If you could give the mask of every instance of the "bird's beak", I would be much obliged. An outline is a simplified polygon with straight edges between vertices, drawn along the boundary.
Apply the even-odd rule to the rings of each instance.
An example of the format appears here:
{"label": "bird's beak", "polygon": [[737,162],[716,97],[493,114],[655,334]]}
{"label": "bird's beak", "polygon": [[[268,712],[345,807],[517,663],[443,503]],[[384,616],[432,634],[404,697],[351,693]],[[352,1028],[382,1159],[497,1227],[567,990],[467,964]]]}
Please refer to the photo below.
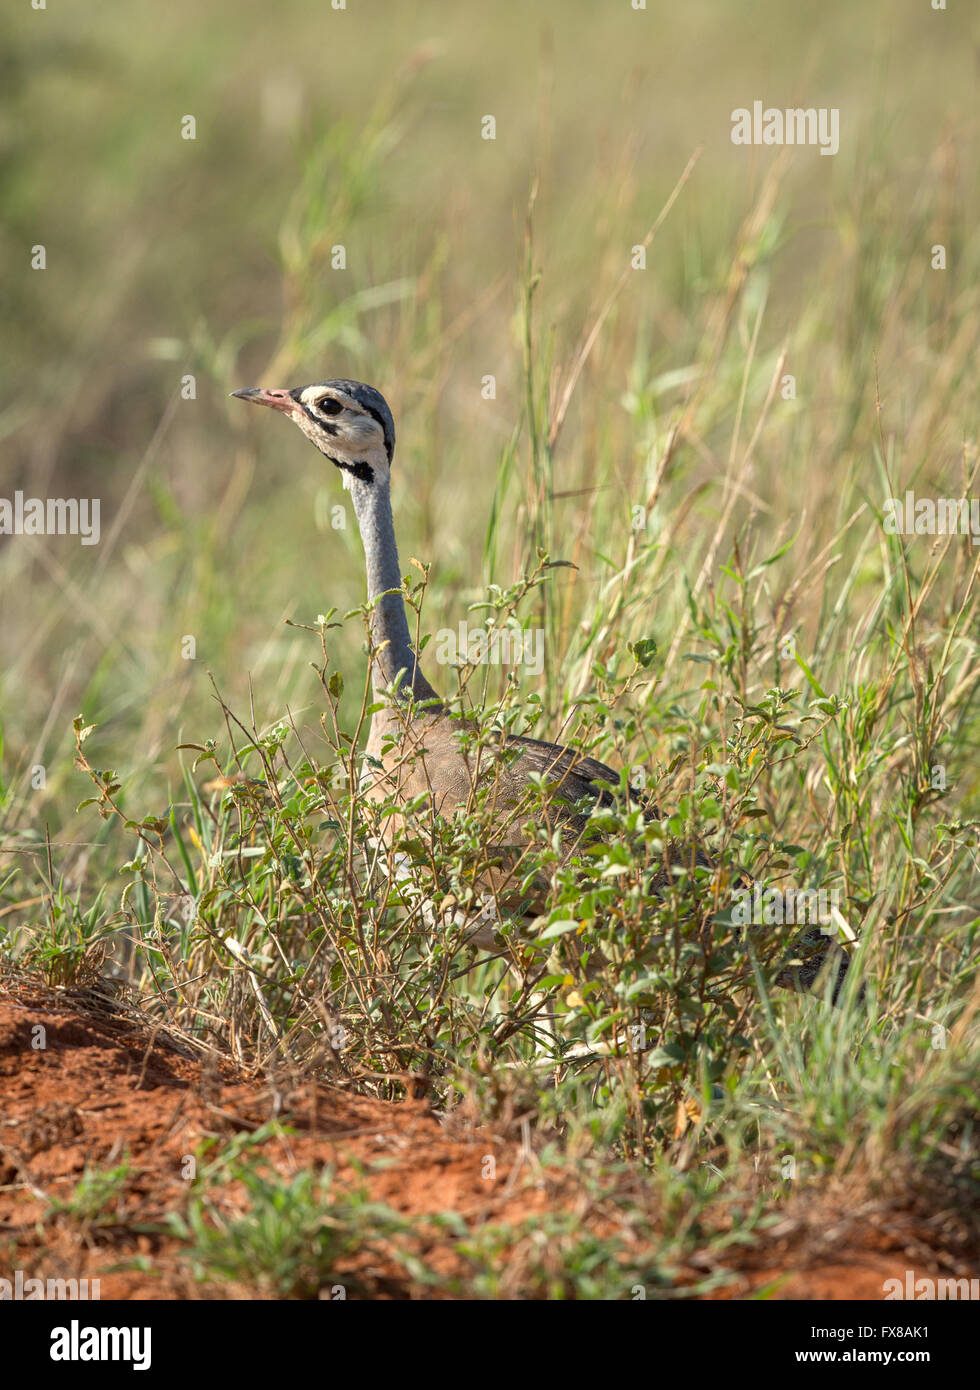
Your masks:
{"label": "bird's beak", "polygon": [[267,406],[285,413],[291,413],[295,407],[295,402],[287,389],[244,388],[231,393],[232,396]]}

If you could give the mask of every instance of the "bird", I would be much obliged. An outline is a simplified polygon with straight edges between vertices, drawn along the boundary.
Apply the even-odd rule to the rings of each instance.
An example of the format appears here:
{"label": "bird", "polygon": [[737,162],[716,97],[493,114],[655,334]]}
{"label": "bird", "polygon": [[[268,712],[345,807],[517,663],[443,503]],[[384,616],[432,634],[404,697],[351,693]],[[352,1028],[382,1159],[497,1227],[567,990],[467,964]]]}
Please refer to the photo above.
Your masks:
{"label": "bird", "polygon": [[[515,916],[526,930],[542,914],[549,884],[540,874],[527,884],[525,856],[530,842],[523,827],[531,814],[560,843],[566,861],[591,835],[590,809],[622,805],[624,779],[609,766],[575,748],[509,732],[500,734],[499,758],[487,758],[486,750],[473,749],[473,722],[451,712],[424,674],[409,630],[391,501],[391,475],[395,446],[395,424],[388,402],[377,388],[345,377],[292,388],[243,388],[231,395],[276,411],[289,418],[340,473],[351,499],[365,555],[370,631],[369,661],[375,704],[365,750],[368,775],[364,793],[371,799],[417,809],[421,803],[443,818],[472,804],[475,786],[492,777],[493,844],[486,846],[478,877],[484,906],[466,936],[476,947],[499,950],[503,917]],[[837,999],[847,970],[848,955],[820,934],[808,933],[793,946],[806,945],[805,959],[795,958],[776,975],[776,982],[797,989],[816,989],[825,965],[837,973],[832,994]],[[709,869],[711,861],[699,845],[683,852],[689,865]],[[639,789],[626,783],[626,804],[655,812]],[[390,844],[407,822],[402,815],[388,817],[385,832]],[[652,888],[661,893],[672,873],[666,862],[653,877]]]}

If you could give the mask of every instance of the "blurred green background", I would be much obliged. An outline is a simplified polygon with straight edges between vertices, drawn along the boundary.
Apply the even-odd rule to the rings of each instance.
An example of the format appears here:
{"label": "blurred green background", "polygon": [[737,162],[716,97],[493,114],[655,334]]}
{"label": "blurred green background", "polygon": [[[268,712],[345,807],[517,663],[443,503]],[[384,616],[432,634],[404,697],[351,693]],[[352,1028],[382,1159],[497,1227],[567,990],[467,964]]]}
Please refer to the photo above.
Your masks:
{"label": "blurred green background", "polygon": [[[335,475],[294,429],[227,398],[240,385],[290,386],[342,374],[369,380],[389,398],[399,431],[392,486],[402,554],[433,562],[426,626],[456,625],[487,583],[512,584],[540,546],[580,568],[558,571],[543,690],[555,725],[598,652],[647,634],[668,651],[715,532],[768,555],[797,532],[797,547],[771,571],[774,603],[800,574],[813,573],[782,622],[811,647],[839,598],[846,631],[876,598],[884,458],[899,486],[960,496],[964,442],[974,436],[977,315],[976,82],[978,14],[959,2],[938,13],[924,0],[801,3],[596,3],[325,4],[50,4],[0,17],[3,306],[0,495],[101,497],[102,543],[87,549],[74,538],[0,537],[0,710],[5,831],[86,842],[100,823],[72,811],[87,789],[72,765],[72,716],[99,724],[88,751],[127,776],[127,794],[163,806],[180,783],[175,743],[220,734],[208,671],[232,706],[248,709],[250,679],[260,725],[290,706],[317,723],[316,641],[285,624],[362,601],[363,565],[355,529],[332,530],[329,508],[346,500]],[[754,102],[840,108],[841,153],[732,146],[730,111]],[[704,151],[647,254],[647,270],[631,272],[595,339],[553,450],[547,429],[585,338],[697,147]],[[758,424],[782,348],[798,397],[771,405],[746,470],[734,473]],[[648,499],[674,427],[680,426],[640,545],[629,510]],[[360,631],[349,625],[331,652],[345,673],[361,672]],[[816,558],[839,536],[846,590],[829,590]],[[614,584],[625,596],[612,633],[595,624]],[[663,671],[680,695],[690,676],[673,661]],[[932,244],[947,246],[948,270],[930,269]],[[33,245],[46,246],[47,269],[29,269]],[[183,375],[194,374],[197,399],[179,398]],[[486,114],[496,117],[496,140],[480,139]],[[346,247],[346,270],[331,268],[334,245]],[[183,116],[195,117],[196,140],[181,139]],[[45,788],[30,787],[33,765],[45,765]],[[186,634],[196,638],[196,661],[180,655]],[[486,374],[496,377],[496,400],[480,394]]]}

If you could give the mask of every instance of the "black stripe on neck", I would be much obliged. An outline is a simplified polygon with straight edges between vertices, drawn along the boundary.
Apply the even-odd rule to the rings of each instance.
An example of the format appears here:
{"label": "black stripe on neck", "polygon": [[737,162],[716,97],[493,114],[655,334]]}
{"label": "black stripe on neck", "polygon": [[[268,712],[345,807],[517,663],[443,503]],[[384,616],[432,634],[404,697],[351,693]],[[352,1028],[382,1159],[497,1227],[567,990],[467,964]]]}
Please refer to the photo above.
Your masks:
{"label": "black stripe on neck", "polygon": [[372,466],[365,461],[356,461],[352,463],[340,461],[332,456],[328,456],[337,466],[346,471],[359,480],[369,485],[375,482]]}

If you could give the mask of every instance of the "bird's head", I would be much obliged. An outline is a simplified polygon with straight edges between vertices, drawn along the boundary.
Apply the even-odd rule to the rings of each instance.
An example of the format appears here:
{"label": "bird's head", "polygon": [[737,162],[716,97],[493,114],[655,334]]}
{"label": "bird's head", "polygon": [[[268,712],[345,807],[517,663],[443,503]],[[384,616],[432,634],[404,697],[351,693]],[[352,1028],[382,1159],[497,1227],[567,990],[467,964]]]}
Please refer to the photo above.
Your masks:
{"label": "bird's head", "polygon": [[233,396],[271,407],[289,416],[325,456],[342,471],[346,488],[353,477],[370,484],[388,481],[395,440],[393,417],[384,397],[374,388],[363,383],[345,379],[335,379],[291,389],[248,388],[232,392]]}

